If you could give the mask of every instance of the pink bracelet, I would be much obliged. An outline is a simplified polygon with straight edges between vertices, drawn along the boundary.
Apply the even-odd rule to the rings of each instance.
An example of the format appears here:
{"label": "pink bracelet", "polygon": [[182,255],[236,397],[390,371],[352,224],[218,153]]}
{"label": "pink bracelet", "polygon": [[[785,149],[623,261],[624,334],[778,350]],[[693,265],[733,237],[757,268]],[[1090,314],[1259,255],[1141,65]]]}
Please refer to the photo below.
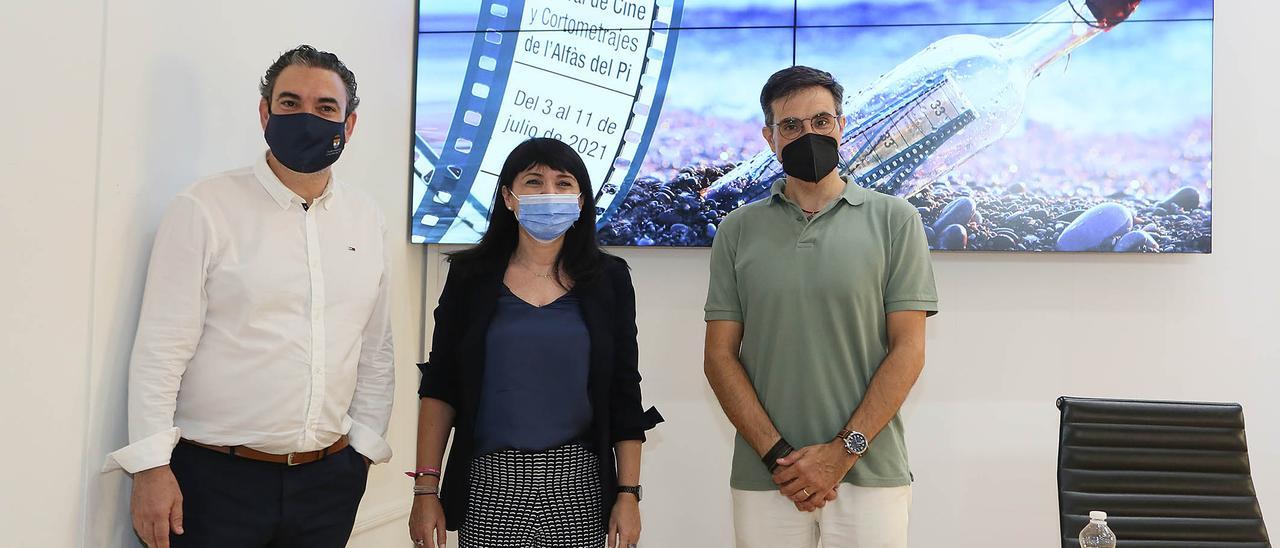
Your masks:
{"label": "pink bracelet", "polygon": [[428,476],[440,477],[441,473],[440,469],[435,467],[423,467],[413,471],[408,471],[404,472],[407,477],[416,478]]}

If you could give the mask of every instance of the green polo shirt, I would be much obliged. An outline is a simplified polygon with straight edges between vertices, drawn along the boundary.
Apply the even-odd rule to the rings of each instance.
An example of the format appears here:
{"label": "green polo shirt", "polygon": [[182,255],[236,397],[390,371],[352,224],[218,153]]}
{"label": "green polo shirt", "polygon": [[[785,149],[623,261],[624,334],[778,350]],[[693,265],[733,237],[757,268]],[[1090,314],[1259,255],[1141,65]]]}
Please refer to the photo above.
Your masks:
{"label": "green polo shirt", "polygon": [[[886,313],[906,310],[937,311],[937,298],[927,241],[918,211],[906,201],[847,183],[844,194],[808,221],[799,207],[783,195],[784,180],[774,183],[771,196],[742,207],[724,217],[713,244],[710,281],[704,319],[742,322],[744,330],[740,359],[762,405],[781,435],[797,448],[830,441],[847,423],[888,351]],[[911,482],[901,418],[896,414],[843,480],[863,487],[904,486]],[[737,490],[772,490],[778,488],[756,453],[740,434],[736,437],[730,485]]]}

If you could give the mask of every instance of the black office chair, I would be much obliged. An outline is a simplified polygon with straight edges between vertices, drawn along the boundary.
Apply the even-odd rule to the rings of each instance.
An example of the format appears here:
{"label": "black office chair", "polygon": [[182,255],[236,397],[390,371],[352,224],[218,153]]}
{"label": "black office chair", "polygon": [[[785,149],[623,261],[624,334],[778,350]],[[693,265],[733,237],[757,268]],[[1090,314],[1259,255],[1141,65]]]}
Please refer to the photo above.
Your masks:
{"label": "black office chair", "polygon": [[1060,397],[1057,401],[1061,416],[1058,462],[1058,489],[1062,548],[1078,548],[1078,534],[1087,523],[1089,510],[1104,510],[1122,548],[1262,548],[1271,547],[1252,481],[1240,404],[1118,400]]}

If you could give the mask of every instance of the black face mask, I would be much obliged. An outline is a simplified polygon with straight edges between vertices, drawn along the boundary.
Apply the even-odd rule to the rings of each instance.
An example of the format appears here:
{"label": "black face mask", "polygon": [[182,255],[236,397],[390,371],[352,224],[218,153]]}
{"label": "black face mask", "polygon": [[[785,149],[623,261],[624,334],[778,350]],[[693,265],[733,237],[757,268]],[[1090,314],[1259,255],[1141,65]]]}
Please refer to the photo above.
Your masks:
{"label": "black face mask", "polygon": [[816,183],[836,168],[840,160],[837,141],[833,137],[811,133],[807,133],[784,147],[779,155],[779,159],[786,174],[797,179],[809,182]]}
{"label": "black face mask", "polygon": [[274,157],[283,165],[293,171],[301,173],[314,173],[322,170],[333,164],[341,154],[345,145],[345,122],[334,122],[309,113],[299,113],[286,115],[269,115],[264,135]]}

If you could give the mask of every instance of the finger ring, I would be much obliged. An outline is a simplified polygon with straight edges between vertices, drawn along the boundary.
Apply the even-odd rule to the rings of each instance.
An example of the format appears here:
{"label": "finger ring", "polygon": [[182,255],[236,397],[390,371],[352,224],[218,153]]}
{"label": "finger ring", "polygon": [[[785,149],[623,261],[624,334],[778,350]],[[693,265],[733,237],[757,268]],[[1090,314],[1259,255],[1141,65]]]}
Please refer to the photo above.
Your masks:
{"label": "finger ring", "polygon": [[806,488],[802,488],[802,491],[805,497],[805,498],[809,498],[812,496],[810,492]]}
{"label": "finger ring", "polygon": [[414,545],[417,546],[424,546],[426,542],[422,539],[416,539],[418,540],[414,540]]}

